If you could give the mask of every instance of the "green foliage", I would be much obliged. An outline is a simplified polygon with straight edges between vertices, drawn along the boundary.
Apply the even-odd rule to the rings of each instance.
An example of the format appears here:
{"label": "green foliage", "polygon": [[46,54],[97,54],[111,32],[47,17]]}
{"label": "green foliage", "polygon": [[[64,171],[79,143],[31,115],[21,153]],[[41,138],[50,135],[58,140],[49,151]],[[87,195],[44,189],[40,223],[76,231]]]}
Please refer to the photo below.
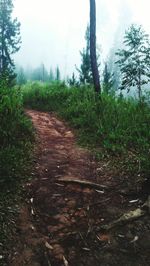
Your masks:
{"label": "green foliage", "polygon": [[0,0],[0,79],[4,79],[6,81],[9,86],[13,83],[15,77],[14,70],[14,64],[13,60],[10,56],[17,52],[20,48],[20,23],[16,20],[18,19],[12,19],[13,5],[13,1],[11,0]]}
{"label": "green foliage", "polygon": [[[100,149],[102,154],[121,155],[128,155],[129,152],[135,154],[136,162],[138,161],[142,162],[140,171],[145,175],[149,172],[150,166],[149,160],[150,138],[150,108],[145,104],[140,104],[131,98],[127,100],[113,97],[106,94],[102,94],[101,102],[93,90],[85,87],[81,88],[67,88],[62,85],[50,85],[41,86],[38,84],[32,84],[32,85],[24,86],[23,91],[25,104],[33,108],[49,111],[54,111],[58,112],[60,116],[66,119],[77,131],[81,143],[87,146]],[[133,166],[133,172],[135,169]],[[131,163],[132,165],[132,158]]]}
{"label": "green foliage", "polygon": [[72,87],[72,86],[76,87],[74,86],[79,87],[80,84],[78,80],[77,82],[77,79],[73,71],[71,78],[68,78],[67,81],[68,85]]}
{"label": "green foliage", "polygon": [[59,82],[55,81],[54,82],[50,84],[46,84],[38,82],[29,83],[23,86],[22,88],[24,103],[25,105],[36,109],[36,108],[44,111],[56,111],[58,108],[59,110],[60,102],[60,98],[61,100],[61,106],[65,105],[67,97],[68,97],[69,93],[68,89],[65,88],[65,84],[63,82]]}
{"label": "green foliage", "polygon": [[17,89],[9,89],[5,87],[1,86],[0,91],[0,137],[1,135],[0,142],[0,177],[1,189],[3,184],[7,185],[11,185],[20,179],[22,174],[25,175],[26,163],[28,157],[30,152],[31,144],[31,140],[33,136],[31,123],[28,118],[24,115],[22,103],[22,99],[20,91]]}
{"label": "green foliage", "polygon": [[[20,90],[16,88],[10,89],[6,86],[7,81],[6,83],[3,79],[0,83],[0,243],[0,252],[1,256],[7,254],[6,250],[11,249],[10,244],[14,228],[14,222],[17,216],[17,210],[16,206],[20,203],[20,185],[23,180],[29,177],[29,170],[31,170],[31,155],[32,141],[34,136],[33,131],[32,125],[30,121],[25,115],[23,110],[22,97]],[[8,261],[5,261],[5,255],[3,260],[1,257],[0,265],[8,265]]]}
{"label": "green foliage", "polygon": [[139,100],[141,100],[141,93],[142,85],[147,84],[150,80],[150,47],[149,38],[147,34],[145,34],[145,33],[141,26],[131,25],[131,26],[125,34],[124,41],[125,49],[119,50],[116,54],[121,58],[115,63],[119,64],[122,75],[122,84],[121,89],[126,89],[129,91],[131,87],[135,87],[136,85],[138,92]]}

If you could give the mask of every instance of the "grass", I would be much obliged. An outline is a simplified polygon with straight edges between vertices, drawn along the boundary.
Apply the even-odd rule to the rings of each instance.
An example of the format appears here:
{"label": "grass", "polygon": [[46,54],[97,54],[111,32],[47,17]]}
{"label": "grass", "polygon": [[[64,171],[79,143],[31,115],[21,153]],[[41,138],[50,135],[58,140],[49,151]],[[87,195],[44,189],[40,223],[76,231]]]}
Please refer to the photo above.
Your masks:
{"label": "grass", "polygon": [[[23,108],[22,96],[20,90],[16,88],[7,88],[1,85],[0,88],[0,255],[5,255],[9,246],[10,241],[14,228],[14,222],[16,218],[17,210],[18,198],[20,198],[21,183],[24,179],[29,177],[29,171],[31,167],[32,144],[34,137],[32,125],[30,120],[25,116]],[[7,263],[4,258],[0,260],[0,265],[7,265]]]}
{"label": "grass", "polygon": [[120,156],[124,162],[124,168],[136,177],[139,176],[142,180],[148,177],[150,172],[149,152],[150,150],[150,107],[145,103],[139,104],[135,99],[122,99],[112,96],[102,94],[102,100],[100,101],[99,97],[95,95],[92,88],[68,88],[63,85],[65,84],[55,84],[47,85],[49,84],[31,83],[33,84],[28,84],[23,87],[23,97],[25,106],[43,111],[56,112],[70,124],[76,131],[78,135],[80,144],[87,146],[96,151],[98,157],[110,156],[119,158]]}
{"label": "grass", "polygon": [[10,184],[10,186],[19,180],[20,180],[20,176],[24,173],[26,166],[25,162],[29,155],[30,148],[31,146],[31,142],[33,138],[33,131],[31,121],[26,117],[24,113],[21,95],[20,91],[16,89],[8,89],[1,91],[0,98],[0,146],[1,147],[0,152],[0,179],[1,187]]}

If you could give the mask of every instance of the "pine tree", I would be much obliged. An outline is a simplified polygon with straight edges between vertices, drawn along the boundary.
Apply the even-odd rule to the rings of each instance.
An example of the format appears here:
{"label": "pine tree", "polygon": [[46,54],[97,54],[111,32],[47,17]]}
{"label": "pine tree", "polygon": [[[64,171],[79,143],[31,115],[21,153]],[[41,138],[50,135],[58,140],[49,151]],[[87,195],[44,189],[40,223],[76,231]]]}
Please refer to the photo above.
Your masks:
{"label": "pine tree", "polygon": [[15,77],[14,68],[14,62],[11,56],[19,50],[21,41],[20,36],[20,24],[17,20],[16,18],[12,20],[13,4],[12,0],[0,0],[0,78],[1,80],[5,80],[7,84],[11,86]]}
{"label": "pine tree", "polygon": [[107,63],[105,63],[103,74],[103,91],[107,94],[109,94],[112,90],[113,84],[114,86],[114,81],[113,79],[114,75],[109,71]]}
{"label": "pine tree", "polygon": [[118,56],[116,54],[116,50],[118,50],[122,45],[122,38],[123,40],[125,30],[131,25],[132,18],[133,14],[132,12],[133,12],[129,6],[128,2],[126,1],[120,1],[120,6],[118,15],[119,15],[118,19],[119,23],[117,27],[116,31],[113,38],[114,41],[109,53],[107,62],[108,62],[109,67],[109,71],[114,74],[113,80],[114,82],[113,86],[115,91],[119,90],[121,83],[121,75],[119,65],[118,65],[114,63],[118,60]]}
{"label": "pine tree", "polygon": [[89,24],[87,27],[85,36],[86,46],[80,53],[81,57],[81,63],[80,68],[77,68],[77,70],[79,73],[79,79],[81,84],[90,85],[88,84],[93,84],[92,70],[91,67],[90,50],[90,31]]}
{"label": "pine tree", "polygon": [[60,81],[61,79],[60,70],[58,65],[56,68],[56,79],[55,77],[56,81]]}
{"label": "pine tree", "polygon": [[[85,35],[86,47],[80,52],[81,58],[81,63],[80,68],[76,68],[79,73],[79,77],[80,83],[85,85],[89,85],[93,84],[93,79],[91,63],[90,52],[90,28],[88,24],[87,27]],[[100,58],[98,47],[97,49],[97,61],[99,61],[99,56]],[[98,68],[100,65],[100,63],[98,63]]]}
{"label": "pine tree", "polygon": [[141,100],[142,92],[142,85],[147,84],[150,80],[150,47],[149,38],[148,36],[142,28],[141,26],[133,25],[131,25],[131,27],[125,33],[124,41],[125,49],[119,50],[116,54],[121,58],[115,63],[119,64],[122,76],[122,82],[121,89],[125,89],[129,92],[131,87],[137,87],[138,94],[139,100]]}
{"label": "pine tree", "polygon": [[50,82],[54,81],[54,75],[53,70],[54,69],[50,68],[49,79]]}
{"label": "pine tree", "polygon": [[67,82],[69,85],[70,86],[78,87],[79,85],[79,81],[77,81],[76,77],[74,72],[73,71],[71,78],[68,77]]}

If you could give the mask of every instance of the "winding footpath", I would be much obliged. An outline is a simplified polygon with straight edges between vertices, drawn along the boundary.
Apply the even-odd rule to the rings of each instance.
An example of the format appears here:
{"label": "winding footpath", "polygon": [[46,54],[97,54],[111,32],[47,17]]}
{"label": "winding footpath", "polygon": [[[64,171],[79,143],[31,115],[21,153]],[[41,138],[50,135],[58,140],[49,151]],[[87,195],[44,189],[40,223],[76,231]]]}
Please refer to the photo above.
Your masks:
{"label": "winding footpath", "polygon": [[[138,255],[135,256],[135,246],[129,243],[134,239],[135,235],[132,229],[127,226],[116,231],[108,232],[97,232],[98,226],[107,223],[120,216],[127,208],[127,200],[115,192],[115,181],[108,176],[107,164],[97,163],[89,152],[85,149],[78,147],[73,133],[64,122],[60,121],[55,115],[31,110],[27,110],[26,113],[32,120],[36,133],[36,141],[34,165],[32,176],[32,180],[25,184],[26,200],[21,208],[17,224],[17,234],[14,245],[14,249],[10,258],[10,266],[78,266],[121,265],[149,265],[149,259],[146,254],[147,250],[143,251],[142,258]],[[108,192],[77,184],[66,184],[59,182],[59,178],[83,180],[103,184],[109,186],[114,186],[114,190]],[[127,262],[130,254],[131,264]]]}

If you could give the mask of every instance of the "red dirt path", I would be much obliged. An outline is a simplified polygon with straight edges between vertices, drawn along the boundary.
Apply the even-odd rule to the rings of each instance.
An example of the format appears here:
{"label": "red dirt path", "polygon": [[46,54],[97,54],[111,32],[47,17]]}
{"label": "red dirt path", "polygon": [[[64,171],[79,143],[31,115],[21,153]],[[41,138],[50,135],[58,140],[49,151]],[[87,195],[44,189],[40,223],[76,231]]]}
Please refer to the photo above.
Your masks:
{"label": "red dirt path", "polygon": [[[147,240],[147,230],[149,230],[146,217],[141,221],[136,221],[121,228],[114,229],[110,232],[98,232],[99,226],[107,223],[117,218],[127,210],[135,209],[137,203],[133,205],[129,205],[129,200],[118,194],[115,177],[110,177],[111,171],[107,169],[107,164],[101,163],[98,164],[87,150],[80,148],[75,144],[75,138],[73,134],[65,123],[59,120],[55,115],[41,112],[28,110],[27,115],[31,117],[35,128],[37,137],[35,153],[35,162],[34,169],[32,174],[34,178],[25,185],[26,195],[26,201],[21,209],[17,224],[17,229],[18,233],[10,261],[10,266],[64,266],[121,265],[150,265],[150,259],[148,253],[150,250],[150,238]],[[67,185],[60,184],[58,180],[60,177],[91,181],[113,187],[109,192],[104,191],[99,192],[94,189],[71,184]],[[139,239],[136,243],[131,242],[137,234]]]}

